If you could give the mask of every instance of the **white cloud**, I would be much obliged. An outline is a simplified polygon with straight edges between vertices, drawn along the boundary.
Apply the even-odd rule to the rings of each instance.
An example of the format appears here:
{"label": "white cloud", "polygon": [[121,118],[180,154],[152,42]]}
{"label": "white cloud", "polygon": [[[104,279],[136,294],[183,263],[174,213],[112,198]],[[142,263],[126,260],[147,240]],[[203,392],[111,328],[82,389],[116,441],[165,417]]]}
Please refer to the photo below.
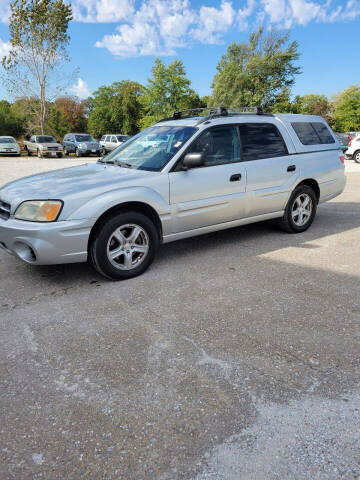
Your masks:
{"label": "white cloud", "polygon": [[248,0],[246,5],[244,5],[244,7],[239,9],[237,13],[237,20],[238,26],[240,30],[245,30],[249,27],[248,20],[251,14],[253,13],[256,6],[256,1],[254,0]]}
{"label": "white cloud", "polygon": [[232,3],[227,1],[222,1],[220,8],[201,6],[199,13],[199,17],[197,27],[191,32],[193,37],[203,43],[212,44],[219,43],[224,33],[226,33],[233,24],[235,16],[235,12],[232,6]]}
{"label": "white cloud", "polygon": [[112,34],[108,34],[94,44],[100,48],[106,48],[113,54],[122,58],[149,55],[175,55],[178,47],[187,47],[196,42],[207,44],[221,43],[225,35],[232,29],[245,30],[263,23],[280,28],[289,28],[296,25],[304,26],[313,21],[320,22],[328,22],[354,20],[360,16],[360,0],[348,0],[346,5],[334,5],[334,0],[242,0],[235,11],[235,0],[217,0],[218,4],[214,6],[202,5],[198,7],[192,6],[189,0],[136,0],[107,0],[73,0],[73,4],[82,5],[82,22],[105,18],[109,21],[118,21],[119,25]]}
{"label": "white cloud", "polygon": [[[114,55],[123,58],[150,55],[175,55],[179,47],[189,47],[195,43],[212,44],[223,42],[226,34],[230,31],[241,31],[255,29],[260,24],[282,28],[290,28],[297,25],[304,26],[312,22],[354,21],[360,17],[360,0],[206,0],[195,6],[194,0],[70,0],[73,11],[74,21],[90,23],[112,23],[117,24],[112,31],[96,41],[96,47],[105,48]],[[7,23],[9,11],[9,0],[0,0],[0,21]],[[0,56],[7,52],[8,44],[0,39]]]}
{"label": "white cloud", "polygon": [[110,35],[105,35],[101,41],[96,42],[96,47],[106,47],[112,54],[122,57],[149,55],[170,55],[175,54],[175,48],[178,47],[186,46],[188,29],[195,22],[196,18],[194,11],[189,8],[189,4],[187,0],[149,0],[142,4],[140,8],[135,14],[131,22],[122,24],[117,27],[115,33]]}
{"label": "white cloud", "polygon": [[10,43],[6,42],[4,42],[0,37],[0,59],[8,54],[10,50]]}
{"label": "white cloud", "polygon": [[83,99],[88,98],[91,94],[91,93],[87,84],[83,79],[79,77],[76,84],[75,83],[71,89],[70,89],[72,93],[81,99]]}
{"label": "white cloud", "polygon": [[360,16],[360,0],[349,0],[345,6],[340,5],[336,6],[329,0],[322,2],[307,0],[262,0],[265,14],[270,24],[284,28],[290,28],[295,25],[300,25],[304,26],[308,24],[312,21],[321,22],[333,22],[339,20],[354,20]]}
{"label": "white cloud", "polygon": [[134,14],[134,0],[75,0],[72,2],[73,16],[75,21],[91,23],[99,23],[116,22],[122,20],[126,20]]}

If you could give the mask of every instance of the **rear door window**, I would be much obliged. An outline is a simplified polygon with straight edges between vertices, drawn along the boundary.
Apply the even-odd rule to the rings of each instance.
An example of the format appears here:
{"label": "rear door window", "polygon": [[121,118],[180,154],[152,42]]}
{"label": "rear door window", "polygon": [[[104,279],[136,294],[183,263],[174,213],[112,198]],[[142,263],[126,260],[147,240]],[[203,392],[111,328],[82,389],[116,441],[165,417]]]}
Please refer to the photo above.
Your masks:
{"label": "rear door window", "polygon": [[291,124],[300,141],[304,145],[311,145],[328,144],[335,143],[335,141],[326,125],[320,122],[294,122]]}
{"label": "rear door window", "polygon": [[270,123],[266,124],[257,123],[249,124],[239,124],[241,143],[242,161],[248,161],[283,156],[288,154],[288,152],[284,140],[276,126]]}

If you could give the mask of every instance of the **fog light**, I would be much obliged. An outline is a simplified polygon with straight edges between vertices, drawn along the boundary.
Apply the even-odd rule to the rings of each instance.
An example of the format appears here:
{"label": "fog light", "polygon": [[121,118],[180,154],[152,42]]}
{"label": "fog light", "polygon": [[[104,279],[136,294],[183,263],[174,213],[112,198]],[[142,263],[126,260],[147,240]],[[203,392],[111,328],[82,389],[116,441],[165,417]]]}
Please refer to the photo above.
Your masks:
{"label": "fog light", "polygon": [[36,261],[36,255],[34,251],[31,247],[26,244],[22,242],[16,242],[13,247],[13,249],[18,256],[23,260],[28,263],[32,263]]}

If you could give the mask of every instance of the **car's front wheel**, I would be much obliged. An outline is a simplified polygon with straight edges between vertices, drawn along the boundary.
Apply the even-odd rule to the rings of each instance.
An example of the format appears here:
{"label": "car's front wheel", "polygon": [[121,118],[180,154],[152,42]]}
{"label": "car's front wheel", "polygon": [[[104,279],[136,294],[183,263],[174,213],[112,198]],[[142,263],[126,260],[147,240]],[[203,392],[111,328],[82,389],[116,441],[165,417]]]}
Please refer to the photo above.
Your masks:
{"label": "car's front wheel", "polygon": [[293,192],[287,204],[283,217],[280,222],[280,226],[286,231],[290,233],[301,233],[308,229],[312,223],[316,214],[317,206],[317,200],[316,195],[313,189],[306,185],[299,185]]}
{"label": "car's front wheel", "polygon": [[89,256],[93,265],[99,273],[109,278],[116,280],[128,279],[140,275],[149,267],[153,260],[159,244],[159,236],[156,228],[153,222],[146,216],[138,212],[122,212],[116,214],[112,217],[105,220],[96,228],[91,240],[89,250]]}
{"label": "car's front wheel", "polygon": [[354,153],[354,159],[356,163],[360,163],[360,150]]}

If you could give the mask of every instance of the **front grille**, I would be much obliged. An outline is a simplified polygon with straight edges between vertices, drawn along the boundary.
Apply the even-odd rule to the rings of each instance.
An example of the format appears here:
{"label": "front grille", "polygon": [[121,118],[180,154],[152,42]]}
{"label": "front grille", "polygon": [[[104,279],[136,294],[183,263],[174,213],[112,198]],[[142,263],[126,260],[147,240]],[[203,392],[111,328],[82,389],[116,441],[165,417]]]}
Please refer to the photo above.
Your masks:
{"label": "front grille", "polygon": [[10,215],[11,206],[7,203],[0,200],[0,218],[1,218],[5,220],[9,219]]}

